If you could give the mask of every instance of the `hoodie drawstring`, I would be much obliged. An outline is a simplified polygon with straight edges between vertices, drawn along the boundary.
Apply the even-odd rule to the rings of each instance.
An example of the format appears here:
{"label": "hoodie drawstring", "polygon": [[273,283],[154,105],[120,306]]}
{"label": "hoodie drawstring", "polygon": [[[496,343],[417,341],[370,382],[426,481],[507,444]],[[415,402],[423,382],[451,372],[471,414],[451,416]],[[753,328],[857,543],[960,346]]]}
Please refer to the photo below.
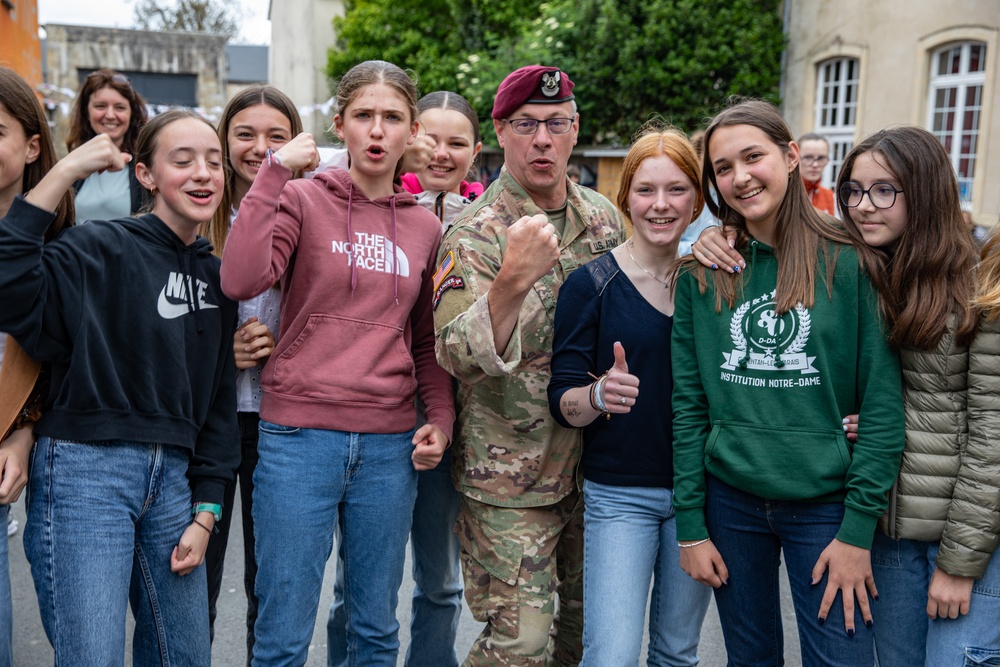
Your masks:
{"label": "hoodie drawstring", "polygon": [[392,268],[394,283],[394,300],[396,305],[399,306],[398,295],[398,271],[396,266],[397,244],[397,229],[396,206],[396,200],[394,196],[390,200],[392,235]]}
{"label": "hoodie drawstring", "polygon": [[354,240],[352,228],[352,214],[353,192],[354,186],[353,181],[351,181],[348,194],[347,221],[347,239],[351,249],[350,259],[351,267],[351,294],[354,295],[357,283],[357,262],[354,253]]}
{"label": "hoodie drawstring", "polygon": [[[755,266],[757,247],[758,243],[755,239],[751,239],[750,244],[751,255],[750,268],[751,272],[754,270]],[[746,369],[750,358],[750,346],[747,344],[744,356],[738,362],[741,369]]]}

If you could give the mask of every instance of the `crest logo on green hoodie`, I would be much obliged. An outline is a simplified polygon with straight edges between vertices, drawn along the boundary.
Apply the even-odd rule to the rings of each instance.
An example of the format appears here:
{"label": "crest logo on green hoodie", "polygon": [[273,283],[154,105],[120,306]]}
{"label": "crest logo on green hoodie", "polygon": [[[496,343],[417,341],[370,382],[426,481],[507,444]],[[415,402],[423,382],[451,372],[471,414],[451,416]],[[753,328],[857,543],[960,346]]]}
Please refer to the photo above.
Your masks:
{"label": "crest logo on green hoodie", "polygon": [[812,365],[816,357],[808,357],[804,352],[811,331],[811,319],[809,311],[800,303],[791,311],[778,315],[776,309],[776,291],[772,291],[740,305],[731,317],[730,332],[734,350],[724,355],[726,361],[721,367],[727,370],[788,371],[798,371],[804,374],[819,373]]}

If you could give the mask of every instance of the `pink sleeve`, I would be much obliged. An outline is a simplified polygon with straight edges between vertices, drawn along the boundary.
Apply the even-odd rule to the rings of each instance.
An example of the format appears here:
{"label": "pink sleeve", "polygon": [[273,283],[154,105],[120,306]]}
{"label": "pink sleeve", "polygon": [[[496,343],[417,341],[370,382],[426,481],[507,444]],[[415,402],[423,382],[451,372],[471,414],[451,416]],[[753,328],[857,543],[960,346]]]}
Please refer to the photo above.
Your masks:
{"label": "pink sleeve", "polygon": [[410,314],[412,330],[412,348],[419,394],[424,403],[427,421],[441,429],[451,442],[455,417],[455,410],[451,376],[437,364],[435,352],[435,337],[432,302],[433,292],[433,276],[436,269],[436,261],[439,243],[435,243],[424,271],[424,277],[419,295]]}
{"label": "pink sleeve", "polygon": [[414,195],[420,194],[423,190],[418,178],[416,174],[408,172],[401,175],[400,179],[402,188],[406,191]]}
{"label": "pink sleeve", "polygon": [[246,300],[266,291],[281,278],[298,243],[302,219],[299,193],[285,186],[293,173],[278,163],[270,164],[264,161],[249,191],[243,199],[224,248],[221,272],[222,290],[230,299]]}

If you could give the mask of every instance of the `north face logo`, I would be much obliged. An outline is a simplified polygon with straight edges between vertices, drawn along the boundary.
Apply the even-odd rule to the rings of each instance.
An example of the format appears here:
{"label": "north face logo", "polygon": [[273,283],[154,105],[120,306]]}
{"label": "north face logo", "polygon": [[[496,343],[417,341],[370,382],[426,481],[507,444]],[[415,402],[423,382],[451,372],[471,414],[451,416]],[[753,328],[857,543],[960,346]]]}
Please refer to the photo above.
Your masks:
{"label": "north face logo", "polygon": [[382,235],[360,232],[356,232],[354,242],[340,241],[332,241],[332,253],[337,254],[347,254],[348,267],[354,262],[359,268],[381,272],[392,273],[394,268],[397,275],[405,277],[410,275],[408,258],[402,250],[394,245],[389,239]]}

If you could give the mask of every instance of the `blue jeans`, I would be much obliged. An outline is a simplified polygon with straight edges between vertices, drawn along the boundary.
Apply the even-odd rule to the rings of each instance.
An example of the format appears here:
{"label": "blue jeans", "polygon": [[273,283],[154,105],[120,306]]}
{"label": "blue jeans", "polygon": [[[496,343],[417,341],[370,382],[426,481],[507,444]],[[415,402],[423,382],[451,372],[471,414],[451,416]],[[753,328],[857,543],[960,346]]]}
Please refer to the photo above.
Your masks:
{"label": "blue jeans", "polygon": [[695,581],[680,569],[672,489],[667,488],[610,486],[584,480],[585,519],[583,666],[590,667],[632,666],[639,664],[644,620],[651,578],[653,591],[650,607],[648,665],[657,667],[698,665],[697,652],[702,624],[710,601],[712,589]]}
{"label": "blue jeans", "polygon": [[875,642],[879,667],[923,665],[930,667],[962,667],[966,665],[1000,665],[1000,558],[994,555],[982,579],[975,582],[971,596],[969,614],[955,619],[930,620],[926,614],[927,594],[940,543],[911,540],[893,540],[878,531],[872,549],[873,570],[881,601],[872,607],[875,624]]}
{"label": "blue jeans", "polygon": [[812,667],[870,667],[874,660],[872,630],[866,627],[859,610],[855,605],[855,636],[849,637],[845,630],[842,601],[838,593],[824,624],[818,623],[818,614],[828,578],[826,574],[816,585],[810,585],[811,573],[821,553],[834,539],[843,518],[843,504],[768,500],[736,489],[708,475],[705,513],[708,530],[729,571],[729,584],[714,590],[730,667],[763,667],[783,664],[783,640],[778,579],[780,558],[784,554],[797,621],[803,664]]}
{"label": "blue jeans", "polygon": [[40,437],[32,455],[24,543],[36,589],[43,626],[54,650],[56,665],[94,665],[123,664],[125,655],[126,605],[130,603],[136,621],[131,655],[136,666],[162,665],[199,667],[210,663],[205,567],[199,567],[184,577],[170,571],[170,557],[176,543],[191,522],[191,493],[186,475],[190,456],[181,448],[143,443],[110,442],[95,444],[61,441]]}
{"label": "blue jeans", "polygon": [[257,469],[254,474],[253,512],[258,568],[256,591],[259,601],[253,664],[259,666],[305,665],[316,617],[325,566],[331,553],[335,526],[339,522],[343,532],[348,665],[395,666],[399,646],[396,607],[416,491],[416,474],[411,461],[413,431],[395,434],[363,434],[280,426],[261,419]]}
{"label": "blue jeans", "polygon": [[[436,469],[418,472],[418,488],[410,535],[411,545],[412,575],[416,584],[413,593],[409,643],[405,663],[406,667],[458,667],[455,645],[461,610],[463,589],[459,558],[459,544],[454,529],[460,506],[460,497],[451,480],[451,450],[447,449]],[[328,667],[342,667],[347,664],[346,633],[346,618],[343,599],[343,571],[341,558],[338,563],[334,598],[328,618]]]}
{"label": "blue jeans", "polygon": [[[8,539],[4,531],[0,551],[0,667],[9,667],[13,666],[12,647],[12,606],[11,583],[9,574]],[[9,505],[0,505],[0,527],[6,532]]]}

